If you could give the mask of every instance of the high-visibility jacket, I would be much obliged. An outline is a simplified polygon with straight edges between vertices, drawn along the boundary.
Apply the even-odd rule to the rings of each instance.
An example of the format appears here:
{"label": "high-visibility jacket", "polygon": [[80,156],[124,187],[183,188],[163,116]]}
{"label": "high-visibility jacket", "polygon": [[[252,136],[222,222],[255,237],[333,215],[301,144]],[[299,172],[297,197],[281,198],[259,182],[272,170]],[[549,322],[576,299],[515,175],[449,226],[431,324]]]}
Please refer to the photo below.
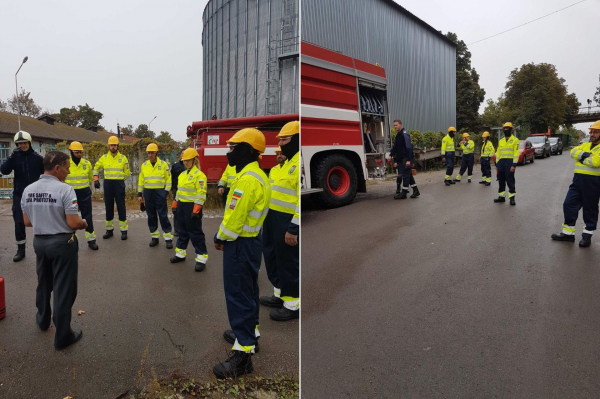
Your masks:
{"label": "high-visibility jacket", "polygon": [[511,159],[513,164],[515,165],[519,162],[520,147],[520,143],[519,139],[511,135],[509,139],[503,138],[499,141],[498,148],[496,154],[496,163],[502,159]]}
{"label": "high-visibility jacket", "polygon": [[231,187],[231,185],[236,176],[236,170],[235,166],[227,165],[227,166],[222,175],[221,178],[218,183],[218,188],[224,188]]}
{"label": "high-visibility jacket", "polygon": [[267,176],[262,170],[257,162],[252,162],[244,167],[236,176],[232,184],[227,199],[223,221],[220,226],[217,235],[217,239],[225,241],[233,241],[240,237],[256,237],[259,233],[269,210],[270,196],[271,196],[270,187]]}
{"label": "high-visibility jacket", "polygon": [[282,165],[278,164],[272,168],[269,173],[269,181],[271,185],[272,185],[277,177],[277,175],[281,170],[281,166]]}
{"label": "high-visibility jacket", "polygon": [[93,170],[93,175],[98,176],[100,170],[104,169],[104,178],[107,180],[124,180],[131,175],[130,174],[129,163],[127,157],[118,152],[114,156],[110,153],[104,154],[96,163]]}
{"label": "high-visibility jacket", "polygon": [[460,147],[464,155],[472,154],[474,152],[475,146],[474,141],[469,139],[466,145],[462,143],[461,142]]}
{"label": "high-visibility jacket", "polygon": [[[572,149],[570,153],[571,157],[576,160],[574,171],[575,173],[596,176],[600,176],[600,144],[592,148],[592,142],[586,142],[579,146]],[[582,161],[581,158],[584,152],[591,153],[591,155]]]}
{"label": "high-visibility jacket", "polygon": [[290,159],[286,161],[276,173],[274,181],[271,187],[271,196],[270,209],[281,212],[293,214],[292,224],[296,225],[300,224],[299,205],[300,195],[299,193],[300,189],[299,179],[300,169],[300,153],[298,152]]}
{"label": "high-visibility jacket", "polygon": [[154,165],[148,160],[143,163],[140,170],[138,181],[138,192],[143,192],[144,189],[163,189],[168,191],[171,189],[172,181],[170,170],[168,163],[157,157],[156,161]]}
{"label": "high-visibility jacket", "polygon": [[454,152],[455,150],[454,140],[448,133],[442,140],[441,151],[441,155],[444,156],[446,152]]}
{"label": "high-visibility jacket", "polygon": [[92,164],[87,160],[82,158],[77,166],[71,157],[70,162],[70,172],[67,177],[65,182],[71,186],[75,189],[80,189],[89,188],[91,183],[93,182],[93,171]]}
{"label": "high-visibility jacket", "polygon": [[493,157],[495,150],[493,144],[488,139],[482,146],[481,153],[481,157]]}
{"label": "high-visibility jacket", "polygon": [[191,169],[185,171],[180,174],[178,180],[178,187],[175,200],[179,202],[192,202],[199,205],[203,205],[206,200],[207,186],[207,179],[204,173],[194,165]]}

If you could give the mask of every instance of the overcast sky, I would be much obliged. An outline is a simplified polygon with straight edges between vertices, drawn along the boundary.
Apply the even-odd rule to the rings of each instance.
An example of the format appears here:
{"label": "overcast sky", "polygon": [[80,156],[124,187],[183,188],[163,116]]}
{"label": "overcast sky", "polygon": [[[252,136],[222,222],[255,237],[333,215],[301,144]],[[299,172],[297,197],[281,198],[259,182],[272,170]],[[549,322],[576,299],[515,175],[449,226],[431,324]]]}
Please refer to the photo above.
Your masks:
{"label": "overcast sky", "polygon": [[185,128],[194,121],[201,120],[202,58],[201,46],[202,14],[207,0],[169,2],[142,0],[65,1],[30,0],[26,1],[1,1],[0,22],[3,33],[0,37],[0,99],[5,100],[15,93],[14,75],[25,55],[30,58],[18,74],[18,85],[31,93],[37,104],[58,112],[60,108],[88,104],[105,115],[100,124],[116,132],[117,118],[122,126],[146,124],[155,116],[150,128],[156,132],[167,130],[178,140],[185,139]]}
{"label": "overcast sky", "polygon": [[[178,140],[184,139],[186,126],[201,118],[202,84],[202,50],[201,46],[202,12],[208,0],[171,2],[142,0],[105,0],[101,2],[29,0],[25,1],[2,1],[0,23],[2,27],[0,67],[0,98],[5,100],[14,94],[14,75],[25,55],[30,57],[19,73],[19,86],[30,92],[38,104],[58,112],[60,108],[88,104],[104,114],[102,125],[116,132],[117,118],[122,126],[146,124],[157,115],[151,126],[153,131],[167,130]],[[473,65],[481,76],[480,84],[486,91],[486,97],[495,99],[502,93],[510,71],[528,62],[556,64],[560,77],[565,78],[570,92],[575,92],[582,104],[593,95],[600,72],[600,54],[597,43],[600,0],[588,0],[564,11],[500,36],[469,46]],[[496,1],[456,0],[451,2],[440,0],[408,0],[397,2],[441,32],[453,31],[468,44],[572,4],[578,0],[512,0]],[[589,123],[576,126],[587,131]]]}
{"label": "overcast sky", "polygon": [[[486,90],[486,99],[491,98],[495,100],[504,92],[507,79],[512,70],[530,62],[554,64],[560,76],[566,80],[569,92],[574,92],[583,106],[587,104],[587,98],[592,99],[595,89],[599,85],[600,65],[600,45],[598,41],[600,6],[600,0],[588,0],[563,11],[496,37],[468,46],[472,56],[472,65],[480,75],[480,86]],[[449,31],[455,32],[467,45],[573,4],[580,0],[509,0],[497,1],[463,0],[448,1],[444,0],[394,0],[409,11],[435,28],[445,33]],[[574,126],[587,132],[590,122]]]}

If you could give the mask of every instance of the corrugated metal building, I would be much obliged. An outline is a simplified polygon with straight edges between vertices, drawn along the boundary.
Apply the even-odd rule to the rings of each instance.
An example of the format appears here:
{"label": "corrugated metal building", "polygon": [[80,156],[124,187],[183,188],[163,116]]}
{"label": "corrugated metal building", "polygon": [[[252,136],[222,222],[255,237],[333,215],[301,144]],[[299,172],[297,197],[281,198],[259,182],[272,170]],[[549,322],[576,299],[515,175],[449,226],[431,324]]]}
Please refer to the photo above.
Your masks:
{"label": "corrugated metal building", "polygon": [[456,45],[433,28],[391,0],[302,0],[301,6],[302,32],[302,40],[372,63],[377,63],[386,69],[388,81],[388,102],[391,119],[401,119],[406,129],[445,131],[450,126],[454,126],[456,119]]}
{"label": "corrugated metal building", "polygon": [[219,119],[272,114],[299,113],[298,95],[299,67],[299,0],[210,0],[204,10],[202,35],[203,53],[203,120],[211,119],[215,115]]}

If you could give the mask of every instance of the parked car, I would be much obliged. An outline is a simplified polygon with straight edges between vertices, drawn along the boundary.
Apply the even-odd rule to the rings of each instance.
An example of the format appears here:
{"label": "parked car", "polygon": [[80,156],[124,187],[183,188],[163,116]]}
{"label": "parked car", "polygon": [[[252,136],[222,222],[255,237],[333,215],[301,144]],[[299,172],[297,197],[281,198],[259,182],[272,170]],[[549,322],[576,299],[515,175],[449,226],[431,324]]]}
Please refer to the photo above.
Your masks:
{"label": "parked car", "polygon": [[[519,159],[518,163],[521,165],[525,165],[528,161],[533,163],[535,158],[535,149],[532,144],[532,143],[527,140],[520,140],[519,144],[520,146],[520,150]],[[493,158],[494,164],[496,161],[496,155],[494,155]]]}
{"label": "parked car", "polygon": [[526,140],[531,142],[535,150],[535,156],[543,158],[550,157],[551,151],[551,147],[550,142],[547,136],[529,136]]}
{"label": "parked car", "polygon": [[550,137],[549,140],[551,147],[551,154],[557,155],[561,155],[563,150],[563,144],[561,138],[557,137]]}

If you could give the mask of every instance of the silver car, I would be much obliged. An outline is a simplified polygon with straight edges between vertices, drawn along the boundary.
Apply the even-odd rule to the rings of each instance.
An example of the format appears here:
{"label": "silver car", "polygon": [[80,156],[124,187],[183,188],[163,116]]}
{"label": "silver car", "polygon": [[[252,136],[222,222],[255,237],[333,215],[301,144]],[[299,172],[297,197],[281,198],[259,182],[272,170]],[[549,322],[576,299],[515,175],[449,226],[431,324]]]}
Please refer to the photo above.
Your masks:
{"label": "silver car", "polygon": [[557,137],[550,137],[549,139],[551,147],[551,154],[557,155],[561,155],[563,150],[563,144],[561,138]]}
{"label": "silver car", "polygon": [[551,151],[551,147],[550,142],[547,136],[529,136],[526,140],[530,141],[535,149],[535,156],[541,158],[550,157]]}

